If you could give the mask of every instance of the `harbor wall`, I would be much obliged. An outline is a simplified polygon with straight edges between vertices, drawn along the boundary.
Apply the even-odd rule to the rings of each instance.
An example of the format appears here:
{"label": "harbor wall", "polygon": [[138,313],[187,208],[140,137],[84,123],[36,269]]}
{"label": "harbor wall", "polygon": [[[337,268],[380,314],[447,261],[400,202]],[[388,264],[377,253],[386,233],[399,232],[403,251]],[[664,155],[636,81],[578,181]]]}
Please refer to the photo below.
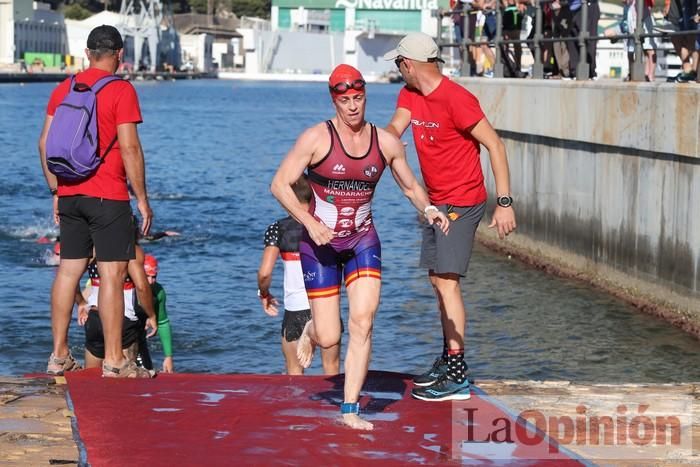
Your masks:
{"label": "harbor wall", "polygon": [[[487,116],[507,145],[518,229],[506,242],[496,242],[490,234],[480,234],[484,241],[526,256],[535,264],[551,265],[570,274],[602,285],[607,289],[637,303],[700,337],[700,85],[648,84],[481,79],[464,78],[458,81],[478,97]],[[494,194],[495,188],[487,151],[482,152],[482,162],[489,192]]]}

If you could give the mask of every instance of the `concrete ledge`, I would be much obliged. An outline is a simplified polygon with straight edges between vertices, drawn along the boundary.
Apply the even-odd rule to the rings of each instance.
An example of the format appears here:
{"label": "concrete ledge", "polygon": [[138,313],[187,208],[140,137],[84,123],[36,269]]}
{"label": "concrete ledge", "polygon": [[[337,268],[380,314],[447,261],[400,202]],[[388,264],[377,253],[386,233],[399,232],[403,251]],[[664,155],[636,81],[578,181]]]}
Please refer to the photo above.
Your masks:
{"label": "concrete ledge", "polygon": [[[700,199],[700,85],[542,80],[470,79],[459,81],[478,97],[488,117],[503,139],[508,153],[519,233],[508,242],[511,252],[540,267],[583,279],[627,300],[645,311],[660,316],[696,336],[700,336],[700,219],[697,215]],[[489,193],[495,193],[495,185],[486,150],[481,152],[482,164]]]}
{"label": "concrete ledge", "polygon": [[669,83],[627,83],[612,81],[583,81],[491,79],[475,78],[461,78],[457,80],[478,97],[485,112],[495,128],[524,134],[553,137],[565,140],[593,143],[700,158],[700,85],[691,83],[686,85]]}
{"label": "concrete ledge", "polygon": [[66,73],[54,73],[50,72],[30,73],[16,73],[12,72],[8,73],[2,72],[0,75],[0,83],[23,83],[46,82],[59,82],[64,80],[70,75]]}

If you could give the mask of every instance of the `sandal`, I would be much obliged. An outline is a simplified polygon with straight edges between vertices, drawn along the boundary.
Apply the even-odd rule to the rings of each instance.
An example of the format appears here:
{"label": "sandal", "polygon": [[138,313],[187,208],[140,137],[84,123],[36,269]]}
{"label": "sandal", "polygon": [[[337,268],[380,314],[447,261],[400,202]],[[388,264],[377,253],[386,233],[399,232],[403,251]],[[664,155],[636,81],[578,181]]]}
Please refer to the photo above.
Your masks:
{"label": "sandal", "polygon": [[102,376],[108,378],[151,378],[155,375],[145,368],[137,366],[135,362],[127,360],[125,360],[123,365],[118,367],[103,363],[102,368]]}
{"label": "sandal", "polygon": [[51,375],[58,376],[62,376],[65,372],[82,370],[82,366],[74,359],[72,355],[69,350],[68,356],[61,358],[56,357],[52,352],[48,360],[46,373]]}

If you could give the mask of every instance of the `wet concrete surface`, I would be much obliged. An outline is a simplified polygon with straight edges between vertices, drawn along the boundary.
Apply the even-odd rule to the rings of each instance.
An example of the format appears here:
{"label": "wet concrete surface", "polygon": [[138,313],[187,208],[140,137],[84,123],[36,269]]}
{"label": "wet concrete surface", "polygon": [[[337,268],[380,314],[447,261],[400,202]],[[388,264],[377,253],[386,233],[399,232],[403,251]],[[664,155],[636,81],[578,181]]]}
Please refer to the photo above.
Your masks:
{"label": "wet concrete surface", "polygon": [[78,450],[74,441],[71,426],[72,412],[68,409],[65,396],[66,384],[59,384],[63,378],[46,378],[0,377],[0,465],[21,465],[25,466],[56,465],[78,465]]}

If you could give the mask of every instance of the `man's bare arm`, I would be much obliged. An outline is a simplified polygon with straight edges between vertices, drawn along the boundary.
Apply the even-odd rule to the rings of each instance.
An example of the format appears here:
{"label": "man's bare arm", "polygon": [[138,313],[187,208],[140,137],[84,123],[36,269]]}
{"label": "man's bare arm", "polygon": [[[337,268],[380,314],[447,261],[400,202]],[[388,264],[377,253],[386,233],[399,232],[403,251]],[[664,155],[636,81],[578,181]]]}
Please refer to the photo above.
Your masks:
{"label": "man's bare arm", "polygon": [[409,199],[416,209],[425,215],[429,223],[437,222],[443,232],[447,234],[449,229],[449,222],[446,216],[435,208],[428,210],[425,209],[431,204],[427,193],[417,180],[406,159],[405,150],[402,143],[394,136],[388,132],[379,129],[379,140],[381,149],[389,165],[395,180],[405,196]]}
{"label": "man's bare arm", "polygon": [[[500,138],[487,119],[483,118],[472,128],[471,133],[474,138],[487,148],[489,155],[496,186],[496,196],[511,196],[510,180],[508,163],[505,146]],[[515,218],[515,214],[512,206],[505,208],[497,205],[489,227],[496,227],[500,238],[502,239],[517,227]]]}
{"label": "man's bare arm", "polygon": [[145,172],[145,164],[143,150],[138,135],[137,128],[135,123],[125,123],[117,126],[118,139],[126,174],[137,201],[137,207],[142,217],[142,224],[141,231],[145,236],[149,232],[153,216],[149,203],[146,189]]}
{"label": "man's bare arm", "polygon": [[154,336],[157,331],[157,316],[154,307],[154,303],[151,288],[144,269],[144,254],[143,250],[140,246],[136,246],[136,257],[128,262],[128,273],[133,283],[139,304],[143,309],[147,316],[147,323],[151,330],[148,335],[148,337]]}
{"label": "man's bare arm", "polygon": [[390,133],[400,139],[407,128],[410,123],[410,119],[411,115],[409,111],[404,108],[400,107],[396,109],[396,110],[390,122],[385,129]]}
{"label": "man's bare arm", "polygon": [[[45,120],[39,139],[38,146],[42,171],[47,182],[49,189],[53,191],[53,190],[57,189],[58,182],[56,176],[48,170],[46,159],[46,142],[48,133],[53,117],[47,114]],[[53,216],[55,224],[59,224],[58,207],[58,199],[55,194],[53,197]]]}
{"label": "man's bare arm", "polygon": [[272,275],[276,261],[280,253],[279,247],[274,246],[266,246],[263,251],[263,254],[257,275],[258,288],[264,311],[271,316],[275,316],[279,313],[276,306],[278,302],[270,293],[270,288],[272,280]]}
{"label": "man's bare arm", "polygon": [[39,138],[38,145],[41,165],[44,176],[50,189],[55,189],[57,186],[57,179],[55,175],[49,171],[46,161],[46,142],[50,126],[54,116],[46,115],[43,127]]}

